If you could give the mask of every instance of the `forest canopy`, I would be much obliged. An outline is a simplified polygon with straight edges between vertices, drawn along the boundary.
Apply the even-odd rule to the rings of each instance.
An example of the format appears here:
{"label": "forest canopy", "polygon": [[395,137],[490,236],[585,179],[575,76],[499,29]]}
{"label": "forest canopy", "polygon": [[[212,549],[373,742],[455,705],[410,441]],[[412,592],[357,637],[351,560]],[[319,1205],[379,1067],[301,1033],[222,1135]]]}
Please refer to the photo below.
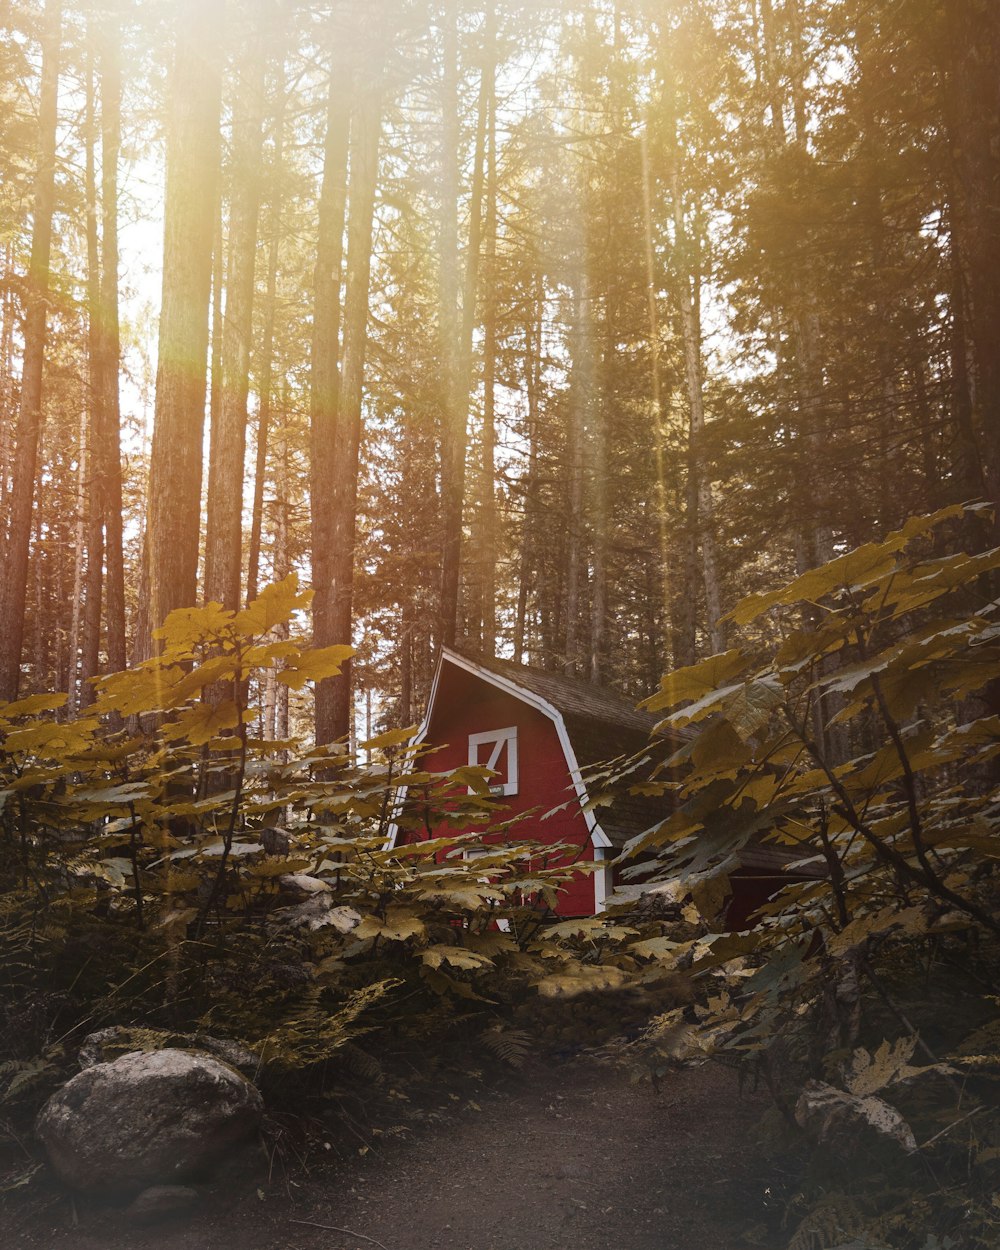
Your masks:
{"label": "forest canopy", "polygon": [[[318,687],[317,740],[411,724],[421,705],[440,643],[502,654],[646,695],[664,672],[725,648],[724,614],[746,593],[769,588],[897,526],[909,515],[966,500],[1000,498],[1000,227],[1000,14],[976,0],[591,0],[478,5],[461,1],[169,0],[21,1],[1,13],[0,508],[6,553],[0,638],[0,696],[66,688],[70,713],[93,700],[92,678],[150,656],[153,634],[172,609],[214,601],[233,611],[294,571],[315,590],[310,623],[316,646],[355,645],[354,661]],[[306,713],[276,680],[255,693],[268,737],[282,738]]]}

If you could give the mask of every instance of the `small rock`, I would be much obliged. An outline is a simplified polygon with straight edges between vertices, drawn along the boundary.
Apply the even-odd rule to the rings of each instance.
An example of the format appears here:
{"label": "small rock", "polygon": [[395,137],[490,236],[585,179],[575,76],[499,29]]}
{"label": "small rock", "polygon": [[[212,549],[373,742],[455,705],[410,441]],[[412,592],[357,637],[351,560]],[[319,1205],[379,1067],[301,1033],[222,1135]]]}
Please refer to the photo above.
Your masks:
{"label": "small rock", "polygon": [[171,1217],[185,1214],[191,1210],[198,1201],[199,1195],[195,1189],[184,1186],[165,1185],[148,1187],[139,1194],[125,1211],[125,1217],[133,1223],[140,1225],[152,1224]]}

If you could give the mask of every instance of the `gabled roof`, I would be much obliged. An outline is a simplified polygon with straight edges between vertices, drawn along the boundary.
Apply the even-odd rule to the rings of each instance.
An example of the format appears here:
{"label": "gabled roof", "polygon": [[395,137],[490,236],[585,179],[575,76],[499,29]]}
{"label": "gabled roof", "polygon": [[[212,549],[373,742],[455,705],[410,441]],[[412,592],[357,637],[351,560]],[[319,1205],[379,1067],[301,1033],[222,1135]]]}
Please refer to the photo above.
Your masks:
{"label": "gabled roof", "polygon": [[632,702],[618,693],[575,677],[529,667],[515,661],[499,659],[455,649],[454,653],[495,674],[508,679],[548,701],[564,715],[588,723],[596,722],[648,738],[659,718],[636,709]]}
{"label": "gabled roof", "polygon": [[[567,761],[579,799],[585,798],[585,778],[580,772],[615,757],[640,753],[647,744],[659,718],[638,710],[625,696],[574,677],[533,668],[516,662],[445,648],[441,662],[452,662],[508,687],[514,687],[530,702],[543,704],[556,723],[567,757]],[[660,821],[668,814],[664,799],[630,794],[624,785],[611,805],[585,811],[596,844],[619,848]],[[689,736],[681,732],[676,738],[683,740]]]}

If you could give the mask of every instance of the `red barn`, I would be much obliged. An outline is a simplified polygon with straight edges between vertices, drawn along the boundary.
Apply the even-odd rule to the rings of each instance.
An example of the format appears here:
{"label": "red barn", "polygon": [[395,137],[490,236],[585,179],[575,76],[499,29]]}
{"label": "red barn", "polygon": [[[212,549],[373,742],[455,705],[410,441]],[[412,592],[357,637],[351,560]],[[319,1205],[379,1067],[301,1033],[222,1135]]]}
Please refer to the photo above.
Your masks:
{"label": "red barn", "polygon": [[[595,812],[583,809],[587,796],[582,770],[617,756],[643,750],[657,718],[639,711],[623,697],[585,681],[499,659],[468,655],[446,647],[442,652],[417,740],[437,744],[421,765],[439,772],[470,764],[494,769],[493,791],[505,798],[505,819],[520,812],[539,809],[521,825],[526,838],[549,844],[564,843],[580,848],[583,862],[612,860],[627,840],[665,817],[665,800],[624,796]],[[601,910],[615,883],[610,861],[605,868],[580,873],[559,897],[558,912],[567,917],[589,915]],[[562,808],[543,821],[542,814]]]}
{"label": "red barn", "polygon": [[[588,770],[615,757],[643,752],[658,718],[637,710],[625,697],[581,680],[503,660],[444,649],[432,684],[427,713],[415,741],[435,744],[421,765],[441,773],[470,763],[495,770],[492,789],[505,800],[505,819],[536,809],[519,825],[528,840],[579,847],[579,860],[605,865],[594,871],[581,872],[561,894],[556,908],[561,916],[576,917],[598,913],[619,881],[612,862],[627,841],[660,823],[670,813],[669,799],[631,796],[622,787],[611,805],[587,811],[586,777]],[[771,846],[751,845],[736,854],[728,874],[731,890],[719,919],[730,929],[745,928],[755,910],[785,884],[821,875],[816,866],[791,864],[794,855]],[[691,739],[690,729],[671,734],[673,750]],[[451,832],[443,826],[435,835]]]}

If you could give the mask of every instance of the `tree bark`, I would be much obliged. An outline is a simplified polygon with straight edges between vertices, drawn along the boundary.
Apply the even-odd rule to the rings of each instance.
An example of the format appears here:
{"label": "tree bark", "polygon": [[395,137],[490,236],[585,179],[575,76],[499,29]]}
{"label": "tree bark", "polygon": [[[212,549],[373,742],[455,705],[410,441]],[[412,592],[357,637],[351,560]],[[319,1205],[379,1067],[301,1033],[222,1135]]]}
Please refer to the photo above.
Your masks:
{"label": "tree bark", "polygon": [[[362,88],[351,126],[347,273],[345,293],[343,365],[340,400],[333,431],[333,452],[337,469],[331,484],[333,522],[330,599],[330,642],[350,644],[352,637],[359,457],[360,453],[374,211],[377,185],[382,93],[381,71],[373,70],[373,79]],[[351,662],[345,662],[340,675],[316,684],[316,742],[325,743],[347,737],[352,730]]]}
{"label": "tree bark", "polygon": [[101,214],[103,254],[101,272],[101,339],[104,430],[100,454],[100,466],[104,519],[106,647],[109,671],[123,671],[126,665],[126,622],[123,537],[123,510],[119,373],[121,352],[118,295],[119,248],[118,243],[118,166],[121,144],[121,122],[120,13],[114,5],[109,10],[100,38],[101,128]]}
{"label": "tree bark", "polygon": [[581,241],[577,272],[574,276],[573,309],[572,378],[569,397],[569,418],[566,447],[566,512],[567,544],[564,619],[563,671],[568,675],[576,675],[579,656],[581,586],[585,578],[583,566],[584,548],[584,454],[589,411],[593,393],[592,349],[593,345],[590,286],[585,255]]}
{"label": "tree bark", "polygon": [[[264,500],[270,433],[273,381],[273,363],[279,247],[281,238],[285,104],[284,82],[279,80],[277,87],[280,103],[276,118],[271,186],[271,214],[263,324],[260,352],[260,367],[259,400],[255,457],[254,489],[248,556],[247,587],[247,603],[256,598],[258,591]],[[280,72],[284,70],[284,55],[276,58]]]}
{"label": "tree bark", "polygon": [[16,699],[20,681],[20,668],[37,463],[42,420],[43,374],[46,342],[52,221],[55,198],[55,177],[59,63],[61,36],[61,0],[47,0],[44,17],[38,125],[39,157],[35,178],[31,252],[26,290],[27,307],[23,333],[24,345],[21,390],[13,468],[10,514],[2,598],[0,602],[0,699]]}
{"label": "tree bark", "polygon": [[482,650],[488,655],[495,654],[497,623],[497,569],[498,547],[496,492],[496,417],[497,313],[497,198],[495,97],[491,80],[490,88],[488,130],[488,159],[486,183],[486,269],[487,285],[484,293],[483,310],[483,420],[480,495],[480,580],[481,586],[480,633]]}
{"label": "tree bark", "polygon": [[953,229],[957,227],[964,264],[969,334],[975,366],[975,403],[983,477],[988,499],[994,506],[994,532],[1000,536],[1000,211],[1000,10],[988,0],[959,0],[949,8],[951,113],[953,121],[952,147],[957,176],[952,190],[958,193],[951,209]]}
{"label": "tree bark", "polygon": [[700,311],[696,296],[699,279],[692,246],[688,238],[681,193],[677,151],[671,175],[671,192],[677,260],[678,297],[683,344],[690,419],[688,451],[688,502],[694,512],[688,519],[701,556],[701,578],[704,594],[707,630],[712,652],[725,650],[725,629],[721,622],[722,614],[715,532],[714,502],[703,451],[705,429]]}
{"label": "tree bark", "polygon": [[86,415],[82,413],[80,421],[76,503],[77,510],[74,539],[74,573],[70,628],[67,649],[67,710],[70,717],[75,716],[79,705],[80,688],[81,608],[83,601],[85,554],[87,549],[87,520],[88,426]]}
{"label": "tree bark", "polygon": [[[89,456],[90,466],[89,497],[86,504],[86,593],[80,666],[80,704],[87,705],[94,691],[88,680],[98,673],[102,613],[105,504],[103,485],[103,452],[107,437],[107,415],[104,410],[107,391],[103,374],[106,363],[103,342],[100,265],[98,239],[98,211],[95,170],[96,110],[92,53],[86,74],[85,165],[87,275]],[[74,687],[76,674],[75,636],[70,649]],[[77,700],[76,688],[70,688],[70,703],[75,708]],[[81,439],[81,460],[85,453]]]}
{"label": "tree bark", "polygon": [[692,662],[694,652],[693,629],[691,633],[689,650],[691,659],[679,662],[673,619],[669,557],[666,465],[666,440],[668,413],[664,400],[661,361],[662,348],[658,305],[652,208],[653,192],[650,166],[647,127],[640,132],[640,150],[643,203],[644,251],[647,309],[650,347],[650,375],[656,474],[655,491],[656,526],[658,542],[660,595],[664,657],[662,671],[668,671],[673,664]]}
{"label": "tree bark", "polygon": [[222,393],[217,422],[211,429],[206,534],[205,599],[235,610],[240,599],[247,414],[259,210],[261,194],[261,167],[268,0],[249,0],[246,33],[234,103],[226,304],[222,341]]}
{"label": "tree bark", "polygon": [[[340,349],[341,287],[347,183],[347,165],[350,118],[351,78],[344,49],[337,46],[342,33],[334,24],[331,34],[332,48],[322,184],[319,207],[317,253],[314,281],[313,337],[311,347],[310,442],[310,494],[313,588],[313,637],[316,647],[333,644],[336,630],[333,600],[335,508],[333,486],[338,471],[335,440],[340,391]],[[317,690],[317,741],[331,741],[333,734],[333,714],[330,687]]]}
{"label": "tree bark", "polygon": [[[160,322],[145,557],[149,568],[149,629],[154,631],[174,608],[192,606],[196,601],[200,527],[200,501],[213,238],[218,202],[221,39],[224,0],[180,0],[176,24],[176,49],[172,85],[172,111],[168,136],[163,288]],[[145,650],[152,654],[151,638]]]}
{"label": "tree bark", "polygon": [[529,637],[528,614],[533,577],[536,583],[536,598],[541,598],[540,575],[537,558],[538,546],[538,526],[540,522],[538,493],[539,427],[539,383],[542,334],[543,303],[540,279],[536,273],[533,279],[530,302],[524,328],[525,344],[524,368],[527,411],[528,462],[523,495],[523,513],[521,529],[519,575],[514,640],[514,658],[521,663],[527,651],[531,657],[533,639]]}
{"label": "tree bark", "polygon": [[456,641],[462,536],[467,429],[467,401],[463,401],[461,390],[458,229],[459,168],[459,128],[458,0],[446,0],[443,21],[441,98],[443,115],[440,177],[439,280],[440,299],[439,330],[441,368],[441,517],[442,531],[441,584],[438,620],[439,644],[449,647]]}

